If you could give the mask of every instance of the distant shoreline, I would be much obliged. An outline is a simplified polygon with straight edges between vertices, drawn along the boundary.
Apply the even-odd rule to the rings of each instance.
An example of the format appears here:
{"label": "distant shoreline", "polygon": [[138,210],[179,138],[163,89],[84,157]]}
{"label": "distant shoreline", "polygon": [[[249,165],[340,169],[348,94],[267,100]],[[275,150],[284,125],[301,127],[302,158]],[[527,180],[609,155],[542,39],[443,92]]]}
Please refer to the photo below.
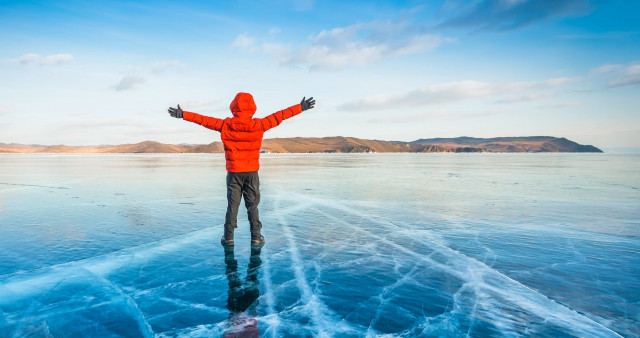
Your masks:
{"label": "distant shoreline", "polygon": [[[261,153],[551,153],[555,152],[570,153],[602,153],[603,151],[591,145],[582,145],[564,138],[545,136],[513,137],[481,138],[466,137],[421,139],[409,142],[372,140],[338,136],[336,137],[310,138],[297,137],[293,138],[275,138],[263,140]],[[0,153],[222,153],[224,149],[221,141],[202,145],[185,145],[165,144],[153,141],[145,141],[141,143],[117,145],[83,146],[51,145],[34,145],[10,143],[0,143]]]}

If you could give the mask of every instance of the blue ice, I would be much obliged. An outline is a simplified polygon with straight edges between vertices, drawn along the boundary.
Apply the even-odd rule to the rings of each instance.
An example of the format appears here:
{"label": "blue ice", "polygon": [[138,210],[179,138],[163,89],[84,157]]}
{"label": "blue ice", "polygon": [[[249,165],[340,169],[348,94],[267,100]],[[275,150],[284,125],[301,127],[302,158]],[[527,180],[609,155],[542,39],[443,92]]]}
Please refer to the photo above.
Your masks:
{"label": "blue ice", "polygon": [[[508,208],[520,189],[500,176],[490,176],[503,158],[469,162],[487,166],[484,192],[457,192],[456,182],[465,181],[467,163],[455,164],[457,157],[427,158],[432,168],[431,187],[413,186],[413,182],[394,182],[405,190],[381,189],[387,176],[374,172],[362,182],[344,175],[347,170],[359,176],[360,157],[310,156],[307,171],[316,171],[312,179],[296,173],[286,178],[276,170],[264,169],[261,214],[267,244],[258,250],[249,246],[246,219],[239,223],[235,250],[225,250],[219,243],[225,211],[213,208],[224,204],[224,184],[201,188],[198,182],[184,182],[174,171],[183,167],[196,173],[210,170],[206,161],[191,157],[118,158],[133,174],[152,165],[149,183],[171,178],[170,184],[151,193],[134,185],[117,185],[121,178],[103,172],[104,189],[95,194],[92,180],[57,179],[58,184],[28,183],[35,186],[9,186],[0,190],[3,249],[0,253],[0,336],[203,337],[232,335],[357,337],[398,336],[588,336],[610,337],[638,335],[639,314],[637,300],[639,244],[632,202],[636,190],[619,187],[629,203],[618,203],[616,216],[607,216],[621,230],[615,234],[613,225],[595,231],[573,203],[554,194],[558,182],[550,182],[548,192],[528,176],[520,177],[521,184],[532,190],[516,209]],[[68,204],[57,205],[59,232],[35,238],[33,227],[42,232],[54,211],[28,214],[22,198],[52,204],[66,198]],[[300,159],[285,157],[278,170],[294,171]],[[407,201],[405,192],[415,193],[427,189],[422,200]],[[596,206],[585,211],[592,220],[602,216]],[[582,203],[596,203],[597,197],[586,192]],[[373,167],[380,166],[380,158],[364,157]],[[482,194],[486,200],[464,199],[468,194]],[[494,179],[506,181],[500,188],[491,188]],[[356,168],[334,166],[337,159]],[[6,238],[21,238],[23,248]],[[458,176],[447,175],[451,170],[459,170]],[[556,175],[554,170],[536,175]],[[479,184],[477,176],[466,182]]]}

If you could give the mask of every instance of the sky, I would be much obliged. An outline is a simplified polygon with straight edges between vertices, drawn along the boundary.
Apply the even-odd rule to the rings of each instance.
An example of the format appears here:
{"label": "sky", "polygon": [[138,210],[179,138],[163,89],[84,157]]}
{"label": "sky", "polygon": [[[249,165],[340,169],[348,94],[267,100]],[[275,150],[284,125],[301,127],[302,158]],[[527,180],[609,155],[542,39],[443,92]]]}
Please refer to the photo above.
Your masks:
{"label": "sky", "polygon": [[264,138],[344,136],[383,140],[411,141],[422,138],[445,137],[557,136],[603,148],[640,147],[640,0],[578,0],[368,1],[279,0],[271,1],[0,1],[0,143],[90,145],[136,143],[147,140],[176,144],[204,144],[220,140],[219,133],[168,116],[167,108],[179,104],[185,110],[221,118],[230,117],[229,104],[237,92],[250,92],[258,106],[257,118],[299,103],[304,96],[316,98],[316,107],[267,132]]}

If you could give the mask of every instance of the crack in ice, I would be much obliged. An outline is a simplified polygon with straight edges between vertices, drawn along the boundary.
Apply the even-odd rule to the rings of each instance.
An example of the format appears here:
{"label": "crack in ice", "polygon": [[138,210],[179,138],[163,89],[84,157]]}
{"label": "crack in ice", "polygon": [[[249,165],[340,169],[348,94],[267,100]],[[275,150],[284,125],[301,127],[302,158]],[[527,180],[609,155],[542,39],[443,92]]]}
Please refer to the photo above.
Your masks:
{"label": "crack in ice", "polygon": [[[480,274],[481,278],[473,277],[473,282],[485,289],[499,295],[504,299],[508,299],[512,303],[530,311],[549,321],[559,324],[582,334],[593,334],[595,329],[602,334],[606,333],[621,337],[618,333],[588,317],[554,300],[475,259],[431,239],[427,238],[427,242],[436,248],[449,259],[457,262],[458,268],[453,267],[439,263],[392,241],[376,235],[368,231],[327,213],[323,213],[324,216],[351,228],[369,235],[407,254],[436,266],[447,272],[464,280],[468,280],[470,275],[461,272],[460,268],[473,269]],[[287,194],[297,201],[305,200],[334,209],[343,211],[384,226],[391,230],[404,229],[383,218],[365,214],[344,205],[324,199],[292,193]],[[486,277],[502,279],[503,283],[511,284],[508,290],[488,284],[484,279],[486,273],[490,273]],[[507,291],[521,289],[520,293]],[[537,298],[525,295],[529,293]],[[551,307],[556,311],[548,311]],[[279,196],[286,195],[280,192]],[[412,236],[407,238],[415,240]],[[420,244],[427,244],[425,241]],[[583,326],[589,324],[587,328]]]}
{"label": "crack in ice", "polygon": [[[275,318],[272,322],[268,329],[271,333],[272,338],[278,336],[279,319],[274,307],[275,301],[273,287],[271,276],[270,266],[270,262],[269,258],[263,260],[262,266],[264,275],[263,280],[265,286],[266,292],[265,296],[267,304],[267,315]],[[265,247],[262,252],[266,257],[270,257]]]}
{"label": "crack in ice", "polygon": [[[333,336],[336,332],[349,330],[349,328],[343,328],[341,324],[345,325],[343,322],[331,319],[331,317],[337,317],[335,313],[329,309],[311,289],[311,287],[307,281],[303,269],[303,262],[300,256],[298,248],[293,235],[284,217],[284,213],[279,213],[278,219],[283,232],[288,241],[290,255],[292,263],[292,267],[296,281],[297,286],[300,291],[302,307],[310,311],[312,321],[317,329],[319,336]],[[276,210],[281,202],[281,197],[276,200]]]}

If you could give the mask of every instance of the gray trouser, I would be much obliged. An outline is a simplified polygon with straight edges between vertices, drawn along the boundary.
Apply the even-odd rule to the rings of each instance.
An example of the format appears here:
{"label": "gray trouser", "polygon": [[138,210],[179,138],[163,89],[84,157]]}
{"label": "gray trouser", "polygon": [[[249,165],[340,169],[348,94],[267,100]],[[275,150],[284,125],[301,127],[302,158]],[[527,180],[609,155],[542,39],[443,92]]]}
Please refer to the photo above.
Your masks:
{"label": "gray trouser", "polygon": [[260,201],[259,182],[258,171],[253,172],[248,172],[236,173],[228,172],[226,180],[227,186],[227,194],[228,204],[224,228],[225,239],[233,239],[234,230],[237,226],[237,216],[241,198],[244,196],[245,205],[247,209],[248,217],[250,223],[251,239],[260,239],[262,225],[259,219],[258,205]]}

